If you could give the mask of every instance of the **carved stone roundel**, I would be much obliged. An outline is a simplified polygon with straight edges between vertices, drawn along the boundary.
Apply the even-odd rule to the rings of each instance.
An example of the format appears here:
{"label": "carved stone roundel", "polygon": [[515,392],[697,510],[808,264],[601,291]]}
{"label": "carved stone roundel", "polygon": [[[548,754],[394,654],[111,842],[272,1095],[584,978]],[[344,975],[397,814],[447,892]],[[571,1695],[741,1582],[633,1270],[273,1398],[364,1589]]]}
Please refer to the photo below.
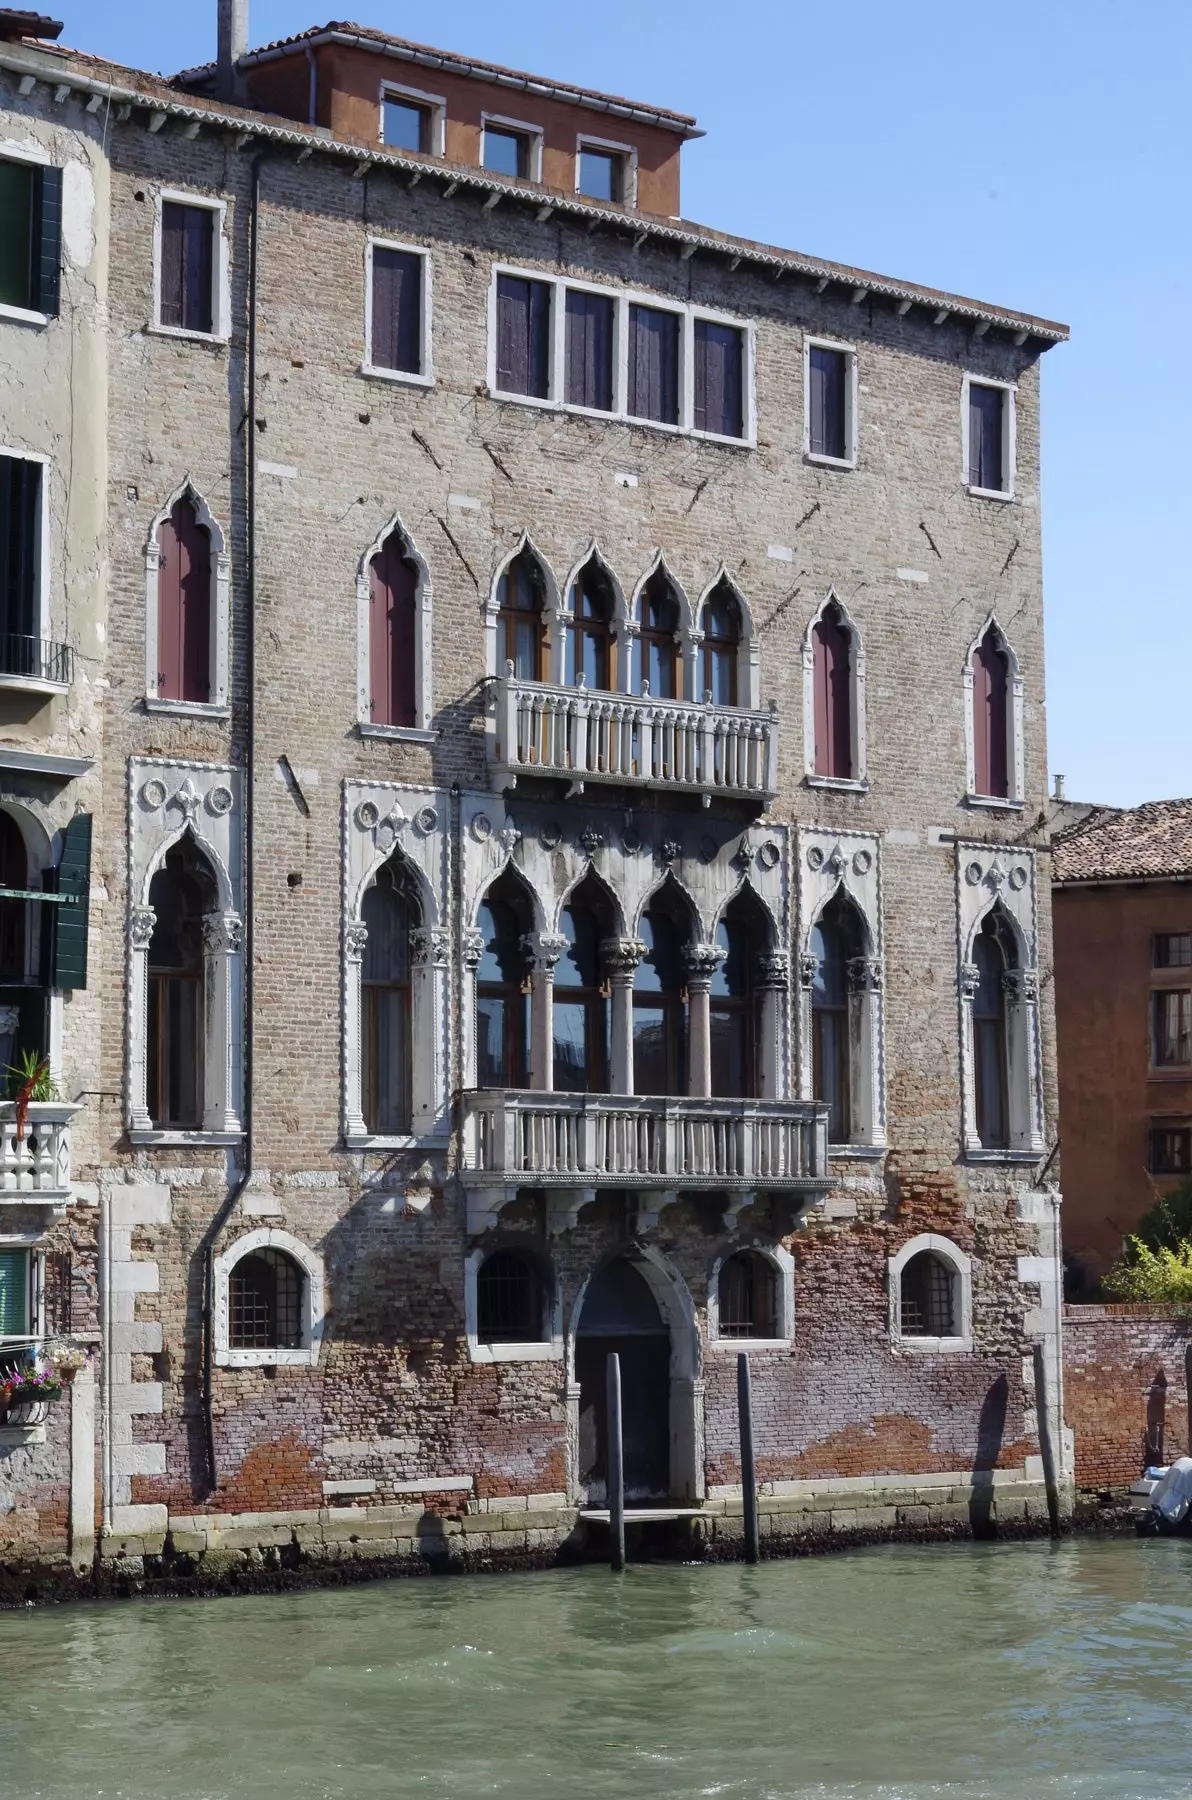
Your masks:
{"label": "carved stone roundel", "polygon": [[981,882],[983,874],[982,865],[978,862],[974,861],[967,866],[965,872],[965,879],[968,885],[976,886]]}
{"label": "carved stone roundel", "polygon": [[484,814],[477,814],[472,821],[471,828],[473,836],[477,842],[484,843],[492,836],[493,827],[490,818]]}
{"label": "carved stone roundel", "polygon": [[379,819],[379,809],[372,801],[364,800],[357,806],[355,816],[358,827],[365,832],[374,829]]}
{"label": "carved stone roundel", "polygon": [[870,851],[866,849],[860,849],[854,855],[852,862],[854,872],[859,876],[867,874],[872,865],[872,856]]}
{"label": "carved stone roundel", "polygon": [[1012,870],[1009,876],[1009,885],[1016,892],[1021,891],[1026,885],[1028,878],[1028,871],[1022,865],[1017,865]]}
{"label": "carved stone roundel", "polygon": [[212,789],[208,798],[208,805],[211,812],[218,816],[226,815],[233,807],[233,795],[231,789],[224,785],[218,785]]}
{"label": "carved stone roundel", "polygon": [[807,864],[814,871],[818,871],[823,865],[825,859],[823,850],[818,846],[812,846],[807,853]]}
{"label": "carved stone roundel", "polygon": [[758,855],[758,860],[765,869],[772,869],[776,867],[780,860],[781,853],[778,845],[772,841],[768,841],[761,846]]}
{"label": "carved stone roundel", "polygon": [[150,810],[158,810],[164,805],[167,791],[164,783],[159,778],[151,778],[143,784],[141,791],[141,798],[146,807]]}
{"label": "carved stone roundel", "polygon": [[433,832],[438,822],[436,809],[428,805],[420,809],[416,816],[415,821],[417,827],[424,835]]}
{"label": "carved stone roundel", "polygon": [[556,822],[551,821],[542,826],[539,835],[539,840],[541,847],[549,852],[557,848],[562,838],[561,829]]}

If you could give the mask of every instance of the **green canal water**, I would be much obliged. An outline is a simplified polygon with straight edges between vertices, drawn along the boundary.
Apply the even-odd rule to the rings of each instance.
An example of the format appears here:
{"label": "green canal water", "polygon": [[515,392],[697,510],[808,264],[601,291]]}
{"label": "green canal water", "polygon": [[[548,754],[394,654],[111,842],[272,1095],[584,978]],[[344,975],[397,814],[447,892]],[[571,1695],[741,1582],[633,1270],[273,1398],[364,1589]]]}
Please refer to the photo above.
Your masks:
{"label": "green canal water", "polygon": [[637,1566],[618,1579],[599,1567],[533,1575],[391,1581],[348,1590],[209,1601],[118,1603],[0,1615],[0,1796],[14,1800],[372,1800],[380,1796],[528,1800],[804,1800],[935,1800],[935,1796],[1169,1800],[1192,1795],[1192,1541],[1083,1540],[1067,1542],[881,1549],[758,1567]]}

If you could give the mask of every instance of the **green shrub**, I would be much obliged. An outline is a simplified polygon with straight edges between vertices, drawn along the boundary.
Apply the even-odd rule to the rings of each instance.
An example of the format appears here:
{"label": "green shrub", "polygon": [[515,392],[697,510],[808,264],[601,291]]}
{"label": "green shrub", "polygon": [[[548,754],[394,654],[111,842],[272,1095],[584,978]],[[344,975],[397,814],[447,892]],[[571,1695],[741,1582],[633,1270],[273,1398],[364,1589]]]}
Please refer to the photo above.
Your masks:
{"label": "green shrub", "polygon": [[1123,1255],[1102,1283],[1103,1291],[1114,1301],[1192,1306],[1192,1241],[1185,1240],[1173,1245],[1163,1244],[1154,1249],[1139,1236],[1127,1237]]}
{"label": "green shrub", "polygon": [[1192,1241],[1192,1178],[1187,1178],[1166,1194],[1160,1196],[1138,1223],[1135,1238],[1153,1249],[1174,1248]]}

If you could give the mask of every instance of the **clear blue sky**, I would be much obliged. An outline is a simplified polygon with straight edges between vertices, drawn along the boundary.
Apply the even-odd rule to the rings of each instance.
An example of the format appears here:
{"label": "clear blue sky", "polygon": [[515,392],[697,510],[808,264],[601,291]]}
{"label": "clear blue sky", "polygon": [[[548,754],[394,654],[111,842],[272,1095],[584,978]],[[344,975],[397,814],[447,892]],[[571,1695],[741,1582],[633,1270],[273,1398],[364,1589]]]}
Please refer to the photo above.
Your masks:
{"label": "clear blue sky", "polygon": [[[1192,793],[1192,506],[1188,502],[1192,367],[1187,334],[1192,295],[1192,102],[1192,9],[1186,0],[1051,0],[999,11],[946,0],[855,0],[848,6],[684,0],[603,0],[595,8],[353,0],[357,19],[413,39],[694,113],[709,135],[685,150],[684,213],[716,227],[1067,321],[1073,341],[1043,358],[1044,509],[1050,769],[1065,772],[1069,795],[1120,804]],[[166,73],[208,59],[214,52],[216,0],[62,0],[68,43]],[[314,0],[250,0],[253,44],[325,21]]]}

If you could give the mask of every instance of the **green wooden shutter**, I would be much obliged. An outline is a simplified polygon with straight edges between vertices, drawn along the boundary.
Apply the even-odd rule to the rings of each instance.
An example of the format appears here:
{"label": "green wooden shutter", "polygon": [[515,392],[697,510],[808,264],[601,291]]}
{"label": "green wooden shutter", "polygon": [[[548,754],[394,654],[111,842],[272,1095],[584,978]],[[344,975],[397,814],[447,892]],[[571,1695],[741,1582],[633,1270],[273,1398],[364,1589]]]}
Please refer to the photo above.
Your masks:
{"label": "green wooden shutter", "polygon": [[29,1251],[24,1249],[0,1250],[0,1336],[23,1336],[29,1334]]}
{"label": "green wooden shutter", "polygon": [[67,903],[53,907],[49,985],[57,989],[68,990],[86,987],[92,816],[78,813],[67,825],[62,853],[56,873],[56,891],[71,898]]}
{"label": "green wooden shutter", "polygon": [[56,316],[60,309],[61,236],[63,178],[62,168],[42,166],[38,172],[38,203],[34,216],[33,274],[36,291],[34,307],[47,315]]}

